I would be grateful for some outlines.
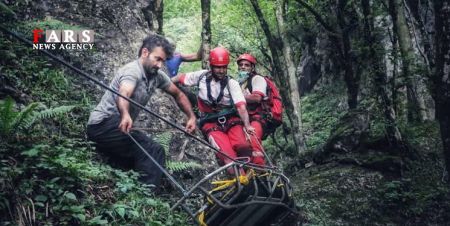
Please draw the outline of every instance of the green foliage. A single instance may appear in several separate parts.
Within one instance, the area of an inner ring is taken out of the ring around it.
[[[436,150],[442,150],[442,145],[438,123],[435,121],[426,121],[422,123],[400,123],[400,128],[406,139],[415,147],[419,148],[426,153],[432,153]]]
[[[28,105],[23,109],[19,111],[15,110],[16,106],[14,101],[10,96],[3,101],[0,101],[0,135],[5,138],[9,139],[17,134],[17,133],[24,132],[30,129],[37,121],[41,121],[45,119],[53,118],[71,111],[75,106],[61,106],[54,108],[37,111],[37,109],[40,105],[40,103],[35,102]]]
[[[331,130],[337,123],[339,118],[343,116],[345,112],[346,99],[342,92],[344,89],[343,84],[339,83],[335,83],[331,85],[323,87],[315,92],[307,95],[302,98],[302,120],[306,138],[307,147],[310,149],[315,149],[324,143],[330,135]],[[326,98],[331,96],[336,98]]]
[[[81,29],[81,27],[73,25],[68,24],[56,19],[52,18],[45,18],[42,20],[37,20],[29,22],[25,24],[24,25],[25,28],[31,29],[40,28],[44,30],[48,29],[61,30],[66,30],[70,29],[72,30]]]
[[[201,45],[201,23],[200,2],[196,1],[194,5],[192,1],[165,1],[164,19],[164,34],[174,40],[177,45],[176,52],[187,53],[196,53]],[[201,62],[182,63],[179,72],[189,72],[196,71],[201,69]],[[181,7],[183,14],[178,13]],[[186,21],[190,21],[190,23],[186,23]]]
[[[301,180],[294,192],[297,201],[309,225],[361,225],[386,224],[383,219],[379,219],[380,215],[377,208],[373,208],[372,201],[374,197],[375,188],[382,182],[382,176],[376,172],[366,172],[362,171],[357,167],[334,164],[329,165],[324,165],[300,171],[296,177],[290,179]]]
[[[182,16],[183,18],[190,17],[196,17],[200,18],[201,16],[201,6],[200,1],[182,0],[167,0],[165,1],[164,2],[164,21],[165,21]]]
[[[376,205],[382,211],[382,215],[394,219],[398,219],[398,223],[404,223],[404,219],[408,219],[419,224],[429,223],[436,224],[441,224],[447,221],[450,217],[446,214],[439,215],[434,213],[446,213],[450,209],[448,195],[450,191],[444,184],[438,184],[430,185],[428,180],[426,183],[419,181],[412,179],[394,180],[383,184],[383,185],[377,188],[378,197],[376,201]]]
[[[195,162],[186,162],[172,161],[168,160],[166,164],[167,169],[171,170],[169,171],[177,172],[184,171],[190,169],[201,169],[203,166]]]
[[[166,165],[167,169],[173,172],[178,172],[187,170],[192,169],[199,169],[203,166],[195,162],[188,162],[176,161],[166,160]],[[169,155],[170,144],[172,137],[172,133],[170,132],[163,132],[165,133],[160,133],[155,135],[156,141],[163,146],[167,156],[168,155]]]
[[[185,225],[186,216],[176,213],[170,213],[168,204],[161,200],[154,198],[150,190],[137,181],[138,174],[134,172],[124,172],[99,163],[93,160],[94,155],[91,149],[87,148],[84,140],[66,139],[63,143],[45,144],[36,144],[30,147],[12,146],[10,150],[2,150],[0,154],[3,160],[7,156],[21,163],[17,164],[7,161],[1,161],[0,166],[1,186],[3,191],[0,196],[0,213],[7,211],[8,205],[14,216],[26,218],[26,214],[15,210],[15,206],[27,209],[33,206],[32,214],[36,216],[36,222],[43,224],[103,224],[114,225],[151,223],[157,225]],[[7,223],[9,218],[3,218],[2,223]],[[109,200],[114,202],[104,202]]]
[[[86,86],[81,84],[75,77],[66,75],[60,65],[54,65],[36,51],[29,47],[17,41],[8,39],[0,32],[0,52],[2,56],[0,60],[2,67],[2,72],[0,75],[0,79],[6,86],[15,91],[21,96],[25,98],[26,102],[32,102],[33,99],[52,109],[58,106],[78,106],[69,114],[57,115],[51,123],[59,128],[60,136],[62,133],[69,134],[73,137],[78,137],[83,136],[85,129],[85,123],[79,123],[79,121],[86,121],[93,104],[91,100],[89,92]],[[61,28],[71,28],[71,25],[65,25],[59,21],[47,19],[40,22],[37,21],[17,23],[10,26],[14,30],[24,34],[30,34],[32,29],[39,25],[45,26],[56,29]],[[54,136],[55,134],[51,135],[51,129],[41,130],[40,136]]]
[[[16,16],[15,12],[9,7],[2,2],[0,2],[0,13],[4,15],[6,16],[4,17],[12,17]]]
[[[166,155],[169,154],[170,144],[170,143],[172,136],[171,132],[162,132],[164,133],[159,133],[155,135],[155,140],[164,147],[164,148]]]

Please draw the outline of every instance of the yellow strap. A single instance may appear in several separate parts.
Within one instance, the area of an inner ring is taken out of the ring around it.
[[[244,185],[248,185],[249,183],[249,178],[247,176],[241,175],[240,177],[239,175],[239,179],[240,183]]]
[[[236,182],[236,178],[230,180],[215,181],[211,182],[211,184],[218,186],[210,191],[211,192],[222,190],[234,185]],[[248,176],[240,175],[239,178],[239,182],[244,185],[247,185],[249,182],[249,177],[250,177],[254,174],[250,172]]]
[[[210,191],[211,192],[222,190],[227,188],[235,184],[236,183],[236,179],[231,180],[217,181],[212,182],[212,184],[218,186]]]
[[[207,225],[204,221],[205,217],[205,213],[203,210],[198,216],[198,220],[200,224],[200,226],[207,226]]]
[[[267,172],[265,173],[257,176],[260,177],[271,176],[269,175],[271,174]]]

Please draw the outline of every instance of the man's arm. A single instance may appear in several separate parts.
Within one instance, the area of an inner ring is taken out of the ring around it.
[[[185,74],[184,73],[180,73],[175,76],[171,78],[171,81],[174,83],[179,83],[180,82],[180,78],[183,76],[185,76]]]
[[[248,112],[245,104],[241,104],[237,106],[236,107],[236,108],[240,117],[244,124],[244,126],[247,132],[252,134],[253,132],[254,134],[255,130],[250,124]]]
[[[184,54],[182,53],[180,54],[183,62],[192,62],[201,60],[201,55],[197,53]]]
[[[130,131],[133,122],[129,113],[129,108],[130,102],[125,99],[121,97],[118,96],[116,102],[119,111],[121,116],[121,120],[119,126],[119,128],[122,132],[127,133]],[[119,88],[119,92],[120,94],[129,98],[132,94],[134,90],[134,85],[133,85],[126,83],[122,83]]]
[[[256,75],[256,76],[252,78],[250,82],[252,83],[253,90],[251,94],[245,96],[246,102],[249,103],[261,103],[261,102],[266,94],[267,87],[267,83],[263,77],[259,75]]]
[[[194,53],[186,54],[180,53],[181,58],[183,62],[190,62],[203,60],[202,59],[203,48],[202,44],[197,52],[198,53]]]
[[[185,94],[180,90],[172,83],[164,90],[168,93],[174,97],[178,105],[183,112],[187,115],[188,119],[187,123],[186,124],[186,131],[190,133],[194,131],[196,127],[196,118],[194,112],[193,112],[191,104]]]

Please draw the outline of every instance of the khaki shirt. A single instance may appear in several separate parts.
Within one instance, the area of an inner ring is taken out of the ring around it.
[[[147,77],[142,66],[138,60],[129,63],[119,69],[116,73],[109,87],[119,93],[119,86],[126,83],[135,86],[133,93],[130,98],[131,99],[144,106],[146,105],[156,88],[167,89],[171,83],[169,77],[163,72],[160,69],[157,74]],[[118,96],[107,89],[100,102],[91,113],[88,121],[88,125],[97,124],[101,122],[105,119],[113,115],[120,115],[116,102]],[[130,104],[129,112],[132,119],[135,120],[141,109],[133,104]]]

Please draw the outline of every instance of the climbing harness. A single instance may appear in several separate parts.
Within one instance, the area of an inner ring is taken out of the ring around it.
[[[292,190],[289,179],[285,176],[272,164],[264,151],[263,152],[270,165],[262,166],[251,163],[249,157],[234,159],[219,150],[204,140],[187,132],[180,126],[164,118],[156,113],[114,90],[96,79],[46,50],[38,50],[46,55],[107,90],[126,100],[182,132],[189,137],[203,144],[232,162],[220,167],[207,175],[187,190],[142,147],[130,133],[126,134],[139,148],[163,173],[183,195],[170,209],[174,210],[180,207],[190,215],[192,219],[202,226],[211,225],[209,226],[221,225],[225,226],[244,225],[292,225],[298,215],[292,196]],[[0,30],[9,35],[31,46],[32,42],[0,25]],[[228,119],[225,114],[218,118],[218,122],[222,125],[226,124]],[[232,177],[224,180],[223,176],[230,170],[235,173]],[[203,202],[193,201],[198,199],[199,194],[203,196]],[[218,96],[216,103],[221,100]]]

